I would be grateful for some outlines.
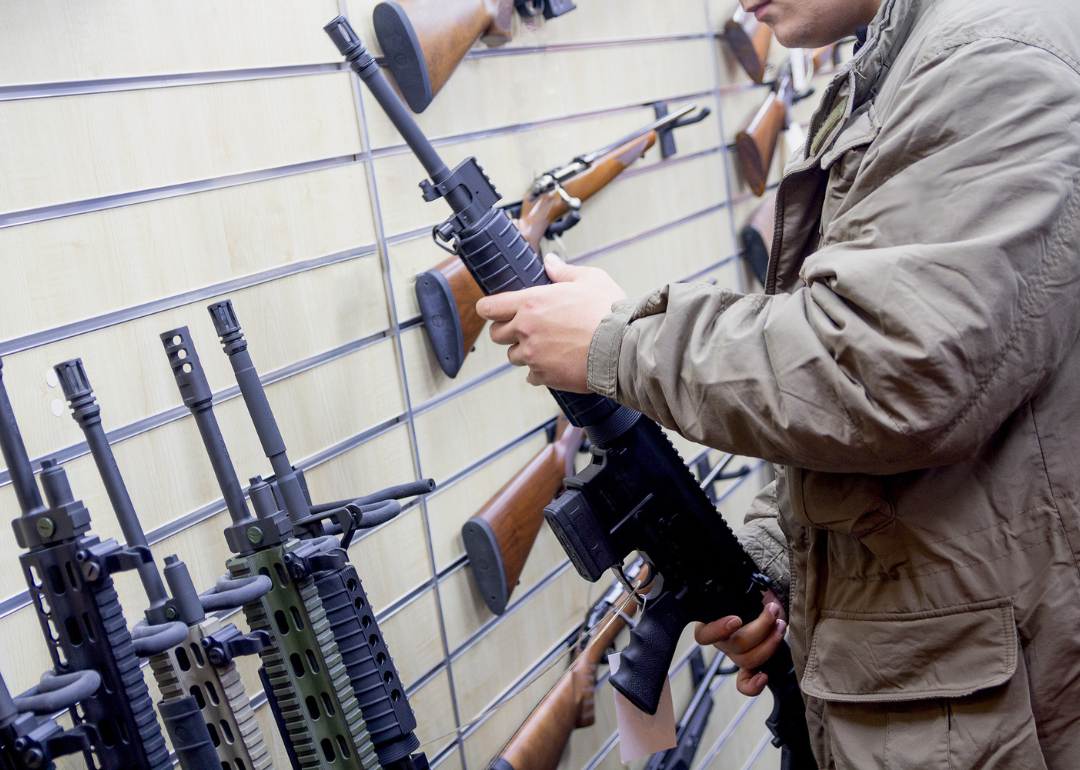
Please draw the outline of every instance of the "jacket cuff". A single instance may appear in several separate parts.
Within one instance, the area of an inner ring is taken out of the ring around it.
[[[667,292],[666,287],[641,298],[620,300],[612,304],[612,312],[603,319],[591,339],[587,361],[587,387],[594,393],[613,399],[617,398],[619,361],[623,339],[628,326],[633,320],[665,311],[667,302]]]

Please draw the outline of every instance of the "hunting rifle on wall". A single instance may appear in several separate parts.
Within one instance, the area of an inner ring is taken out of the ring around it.
[[[182,769],[201,770],[218,765],[249,770],[272,770],[271,759],[233,659],[237,655],[258,653],[270,640],[263,631],[244,636],[232,625],[206,619],[204,608],[185,564],[174,555],[166,557],[164,570],[171,597],[153,561],[146,562],[138,571],[150,603],[143,620],[131,630],[138,654],[148,658],[162,698],[157,706]],[[148,542],[102,426],[99,408],[81,359],[72,359],[54,367],[73,416],[83,432],[128,546],[148,548]],[[270,579],[262,576],[251,584],[216,594],[209,604],[216,609],[234,609],[271,591]]]
[[[700,487],[660,427],[643,415],[596,394],[576,394],[552,390],[552,394],[572,424],[585,429],[592,457],[588,468],[567,481],[568,491],[545,510],[545,515],[578,572],[593,583],[609,568],[626,582],[621,565],[634,550],[646,557],[664,584],[645,609],[611,682],[629,701],[647,713],[655,713],[680,634],[688,622],[713,620],[735,613],[747,623],[761,615],[763,594],[770,586]],[[550,284],[540,258],[497,204],[500,197],[474,157],[449,170],[344,18],[339,15],[324,28],[353,69],[366,84],[430,176],[420,184],[426,201],[445,198],[454,213],[433,231],[458,254],[486,295]],[[767,723],[789,769],[814,768],[803,704],[789,648],[784,642],[763,668],[776,705]]]
[[[406,101],[415,113],[423,112],[445,84],[463,58],[479,39],[489,47],[502,46],[511,40],[514,6],[523,16],[530,17],[542,14],[549,20],[576,8],[571,0],[441,0],[390,0],[378,4],[373,10],[373,24],[388,67]]]
[[[103,685],[68,710],[74,725],[84,725],[95,737],[87,764],[100,770],[170,770],[172,764],[138,661],[137,654],[113,583],[112,574],[126,569],[138,569],[152,559],[148,548],[123,548],[113,539],[103,541],[90,533],[90,516],[85,506],[74,498],[64,470],[51,459],[42,460],[40,476],[45,495],[44,503],[3,382],[0,360],[0,445],[22,513],[13,522],[17,543],[28,551],[20,556],[20,563],[57,675],[96,670],[101,675]]]
[[[539,251],[542,236],[551,238],[568,230],[579,222],[581,205],[611,182],[655,144],[659,142],[664,159],[675,153],[673,130],[699,122],[710,114],[708,107],[688,118],[697,105],[689,104],[669,114],[665,105],[657,105],[657,120],[604,148],[577,157],[564,166],[549,171],[536,178],[525,199],[507,209],[532,251]],[[440,366],[449,377],[455,377],[486,323],[475,311],[475,305],[484,293],[455,254],[434,267],[416,276],[416,293],[425,328]]]
[[[740,232],[740,247],[741,254],[762,286],[766,286],[768,266],[771,252],[775,221],[776,191],[774,190],[763,198],[760,205]]]
[[[794,103],[813,94],[812,89],[800,92],[795,89],[794,57],[783,66],[772,91],[746,128],[737,135],[735,141],[735,151],[744,179],[757,197],[763,196],[767,186],[769,172],[773,162],[780,136],[790,125],[790,110]],[[819,70],[826,60],[836,55],[837,47],[833,44],[816,50],[806,61],[806,83]]]
[[[505,610],[544,519],[542,510],[562,489],[563,479],[574,475],[574,458],[584,439],[584,431],[560,419],[554,439],[488,501],[462,528],[462,535],[471,570],[486,604],[493,614],[501,615]]]
[[[754,15],[739,7],[725,24],[724,37],[736,58],[749,77],[757,84],[763,83],[772,39],[772,30],[766,25],[759,22]]]

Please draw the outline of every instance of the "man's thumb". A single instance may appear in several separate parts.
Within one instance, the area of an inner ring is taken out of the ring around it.
[[[577,266],[568,264],[555,254],[549,253],[544,258],[545,269],[549,278],[554,282],[565,282],[573,280],[579,276],[583,269]]]

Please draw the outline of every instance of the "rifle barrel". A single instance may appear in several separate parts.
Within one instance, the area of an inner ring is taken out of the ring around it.
[[[23,515],[27,515],[33,511],[41,510],[44,506],[34,475],[3,380],[2,372],[3,362],[0,358],[0,448],[6,463],[16,494]]]
[[[696,103],[691,103],[654,121],[646,126],[605,147],[582,156],[580,156],[580,160],[589,165],[610,152],[635,139],[647,133],[661,128],[678,120],[696,109]]]

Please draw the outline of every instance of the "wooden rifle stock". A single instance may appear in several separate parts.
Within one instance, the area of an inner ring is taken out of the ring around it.
[[[490,46],[501,46],[510,40],[514,5],[512,0],[389,0],[376,6],[373,13],[374,28],[389,68],[405,100],[414,112],[420,113],[427,107],[478,39]]]
[[[560,420],[561,431],[556,439],[539,453],[486,503],[462,528],[462,535],[472,571],[487,606],[496,616],[503,613],[544,520],[543,510],[561,489],[564,479],[574,474],[574,457],[583,442],[584,431]]]
[[[754,82],[759,84],[763,83],[772,36],[772,31],[768,26],[757,21],[756,17],[739,7],[725,25],[724,36],[739,63]]]
[[[735,140],[735,150],[744,178],[754,194],[760,198],[765,192],[769,172],[780,136],[787,124],[788,106],[779,92],[773,92],[761,107],[747,128],[739,133]]]
[[[579,655],[570,668],[530,715],[510,741],[493,765],[491,770],[555,770],[574,729],[591,726],[595,720],[594,694],[596,683],[596,672],[608,649],[626,625],[625,618],[611,610],[598,625],[598,632],[584,652]],[[623,612],[632,618],[638,608],[636,602],[630,602]],[[613,604],[617,609],[627,597],[624,592]]]
[[[764,197],[761,204],[740,232],[740,243],[742,256],[749,264],[755,276],[764,287],[767,282],[767,272],[775,225],[776,191],[774,190]]]

